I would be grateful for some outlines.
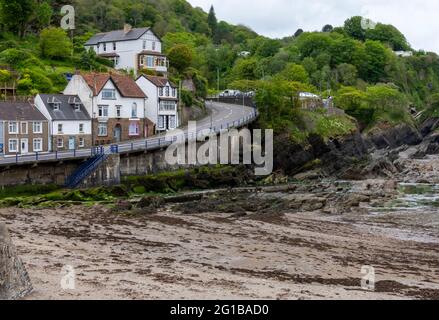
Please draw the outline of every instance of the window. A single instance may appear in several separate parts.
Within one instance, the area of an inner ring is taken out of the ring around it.
[[[80,112],[81,110],[81,104],[77,103],[75,105],[75,112]]]
[[[150,56],[147,56],[146,59],[146,63],[147,67],[153,68],[154,66],[154,57]]]
[[[158,119],[158,127],[159,129],[163,129],[164,127],[165,117],[163,116],[159,116]]]
[[[116,106],[116,118],[121,118],[121,110],[122,106]]]
[[[159,96],[163,96],[164,90],[162,87],[160,88],[159,89]]]
[[[170,129],[175,129],[176,127],[176,117],[174,116],[169,116],[169,125]]]
[[[116,98],[116,90],[114,89],[104,89],[102,92],[102,99],[109,100],[115,100]]]
[[[146,50],[147,48],[147,41],[145,40],[143,40],[143,50]]]
[[[115,41],[113,44],[113,51],[116,51],[117,50],[117,46]]]
[[[84,133],[84,125],[85,124],[81,123],[79,125],[79,133]]]
[[[102,118],[108,118],[108,106],[107,106],[102,105],[98,106],[98,116]]]
[[[137,123],[131,123],[129,126],[129,135],[132,136],[138,136],[139,134],[139,124]]]
[[[113,66],[116,67],[118,66],[119,62],[119,57],[115,57],[110,60],[113,62]]]
[[[28,123],[26,122],[22,122],[21,125],[21,133],[24,134],[28,134]]]
[[[18,134],[19,132],[18,123],[16,122],[9,122],[9,134]]]
[[[36,139],[33,139],[33,151],[35,152],[39,152],[43,151],[42,143],[42,139],[40,138]]]
[[[176,103],[172,101],[161,101],[159,110],[162,111],[175,111],[176,109]]]
[[[83,138],[79,138],[79,147],[81,148],[85,147],[85,139]]]
[[[176,90],[174,87],[172,90],[172,96],[175,97],[176,97],[177,93],[176,95]]]
[[[107,43],[104,43],[103,46],[103,50],[106,51],[106,47],[107,49],[106,44]]]
[[[33,133],[36,134],[41,134],[42,132],[42,123],[40,122],[33,122]]]
[[[64,142],[62,138],[58,138],[57,141],[57,148],[59,148],[59,149],[64,147]]]
[[[135,103],[133,103],[132,108],[131,116],[132,118],[136,118],[138,117],[137,112],[137,104]]]
[[[63,133],[63,124],[58,124],[58,134]]]
[[[156,51],[156,43],[154,40],[152,43],[152,51]]]
[[[170,89],[168,85],[165,89],[165,93],[166,97],[169,97],[170,93]]]
[[[9,139],[9,152],[18,152],[18,139]]]
[[[99,123],[98,126],[98,136],[104,137],[102,136],[107,136],[108,134],[107,124],[105,123]]]

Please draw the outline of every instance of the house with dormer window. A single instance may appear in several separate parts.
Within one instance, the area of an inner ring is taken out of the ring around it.
[[[49,144],[49,150],[54,151],[74,150],[92,147],[92,136],[91,132],[92,124],[91,117],[82,102],[78,95],[47,94],[38,94],[35,99],[35,105],[38,109],[49,121],[49,133],[50,137]]]
[[[85,108],[92,118],[92,139],[95,145],[101,145],[144,138],[152,135],[155,131],[155,125],[147,116],[146,107],[147,96],[130,76],[120,74],[100,73],[93,73],[81,74],[79,73],[74,75],[64,91],[64,95],[77,95],[82,102]]]
[[[168,70],[169,62],[166,56],[162,52],[162,43],[159,37],[149,28],[133,28],[126,23],[123,30],[119,30],[96,34],[85,43],[85,48],[89,50],[94,50],[98,56],[111,60],[113,62],[115,69],[121,69],[129,71],[134,70],[136,74],[145,69],[154,71],[163,75],[167,74]]]
[[[172,130],[177,128],[180,124],[178,109],[178,87],[167,78],[147,75],[141,75],[136,81],[137,84],[148,97],[146,111],[146,116],[156,124],[156,132],[162,132]]]

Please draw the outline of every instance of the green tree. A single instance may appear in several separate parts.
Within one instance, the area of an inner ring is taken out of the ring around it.
[[[70,56],[72,52],[72,44],[65,31],[60,28],[50,27],[43,30],[40,34],[40,49],[43,57],[58,59],[66,58]]]
[[[362,27],[362,23],[363,17],[359,16],[355,16],[345,21],[344,25],[344,29],[347,34],[351,37],[358,40],[364,41],[366,38],[366,30]]]
[[[258,60],[255,58],[251,58],[247,59],[241,59],[237,61],[234,67],[232,72],[236,80],[254,80],[258,79],[258,76],[256,71],[257,69],[258,64]]]
[[[178,44],[180,45],[176,45],[169,51],[168,56],[170,60],[171,64],[177,71],[181,73],[185,70],[192,65],[193,57],[193,53],[190,47],[186,45],[182,44]]]
[[[309,76],[307,72],[303,66],[297,64],[291,63],[286,66],[286,67],[280,74],[283,78],[289,81],[294,81],[304,83],[309,83]]]
[[[333,27],[332,25],[328,24],[326,25],[322,28],[322,32],[332,32],[334,28]]]
[[[216,39],[215,38],[217,34],[218,23],[213,5],[212,5],[209,11],[207,22],[209,26],[211,33],[212,38]]]
[[[355,85],[357,80],[358,74],[357,68],[353,65],[344,63],[337,66],[336,71],[338,82],[346,86],[353,86]]]
[[[0,14],[1,20],[5,27],[9,30],[17,33],[20,37],[24,36],[27,28],[34,12],[36,4],[35,0],[0,0]]]
[[[375,28],[367,30],[366,35],[367,39],[380,41],[389,45],[393,50],[398,51],[405,51],[410,49],[410,46],[407,41],[405,37],[398,29],[391,25],[387,25],[378,23]]]
[[[46,1],[44,1],[37,6],[36,11],[36,15],[38,23],[38,26],[39,30],[40,30],[49,26],[50,25],[53,14],[53,10],[49,3]]]

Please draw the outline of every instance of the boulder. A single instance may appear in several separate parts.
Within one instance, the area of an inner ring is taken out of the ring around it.
[[[33,290],[31,282],[28,274],[21,259],[17,255],[15,247],[13,245],[5,225],[0,222],[0,300],[15,300],[23,298]]]

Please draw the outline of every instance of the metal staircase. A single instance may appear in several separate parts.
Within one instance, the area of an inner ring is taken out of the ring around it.
[[[67,188],[75,188],[78,186],[98,168],[109,156],[109,152],[106,152],[104,148],[99,148],[94,156],[85,162],[78,168],[66,179],[65,186]]]

